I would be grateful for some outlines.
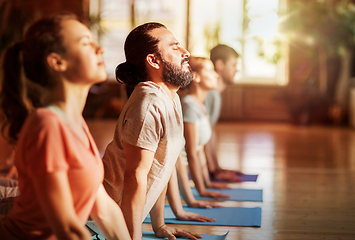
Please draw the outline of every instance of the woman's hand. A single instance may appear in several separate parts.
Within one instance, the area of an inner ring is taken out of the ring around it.
[[[193,201],[189,203],[188,202],[188,207],[195,208],[205,208],[209,209],[214,208],[219,208],[223,207],[210,201],[196,200],[194,201]]]
[[[173,227],[169,227],[164,224],[162,226],[158,228],[155,232],[155,235],[160,238],[167,238],[170,240],[175,240],[177,236],[178,237],[184,237],[195,240],[199,238],[202,238],[202,236],[198,234],[192,233],[188,231]]]
[[[196,213],[189,212],[183,211],[182,211],[178,213],[176,217],[179,220],[190,221],[207,222],[214,222],[215,220],[215,219],[203,216]]]

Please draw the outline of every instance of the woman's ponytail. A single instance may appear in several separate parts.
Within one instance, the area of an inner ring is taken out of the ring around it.
[[[4,53],[2,66],[3,72],[0,88],[0,118],[1,133],[10,143],[15,144],[18,138],[19,133],[26,118],[30,111],[34,108],[42,107],[48,90],[54,87],[57,81],[50,73],[46,59],[48,55],[52,52],[63,54],[67,51],[63,44],[63,36],[61,35],[62,21],[67,20],[78,20],[74,14],[62,13],[43,18],[30,26],[26,31],[24,35],[23,42],[16,43],[7,48]]]
[[[26,101],[26,85],[25,80],[22,76],[22,69],[21,56],[22,42],[17,42],[6,49],[2,61],[2,65],[3,73],[1,81],[0,96],[1,131],[2,135],[12,144],[15,144],[17,140],[19,132],[28,114],[29,110]]]

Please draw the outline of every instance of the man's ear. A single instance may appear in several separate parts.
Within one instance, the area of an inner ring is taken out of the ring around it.
[[[146,58],[147,63],[152,67],[156,69],[160,69],[160,60],[156,55],[152,54],[148,54]]]
[[[55,71],[59,72],[63,72],[66,71],[67,67],[67,63],[59,54],[55,53],[50,53],[47,57],[47,62],[50,67]]]
[[[225,65],[222,59],[217,59],[215,62],[215,68],[216,72],[222,71],[224,69],[224,65]]]

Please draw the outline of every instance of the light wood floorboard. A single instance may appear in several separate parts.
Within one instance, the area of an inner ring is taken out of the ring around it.
[[[260,174],[257,183],[248,182],[231,185],[235,187],[255,189],[263,189],[264,202],[260,203],[246,202],[220,202],[224,206],[240,206],[249,207],[260,206],[262,210],[262,224],[260,228],[246,227],[218,227],[187,225],[177,225],[181,228],[203,234],[223,234],[230,230],[227,240],[282,240],[355,239],[355,131],[349,128],[322,126],[297,126],[281,123],[220,123],[216,126],[218,138],[218,156],[222,167],[232,169],[238,169],[251,174]],[[109,120],[87,121],[99,149],[103,151],[108,142],[112,139],[115,121]],[[151,231],[149,224],[144,224],[144,231]]]

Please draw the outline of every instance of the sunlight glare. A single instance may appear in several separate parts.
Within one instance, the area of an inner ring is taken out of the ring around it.
[[[257,36],[261,37],[264,41],[269,42],[267,41],[272,41],[277,34],[278,15],[275,13],[270,13],[268,14],[263,16],[255,19],[250,22],[249,24],[250,32],[252,36]]]
[[[247,2],[248,16],[248,17],[252,19],[256,18],[261,17],[269,13],[277,13],[279,4],[278,1],[280,0],[250,0]]]
[[[277,34],[277,26],[279,19],[278,14],[279,0],[250,0],[247,4],[248,17],[250,18],[249,28],[251,37],[257,36],[261,38],[265,41],[272,41]]]

